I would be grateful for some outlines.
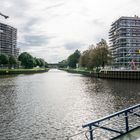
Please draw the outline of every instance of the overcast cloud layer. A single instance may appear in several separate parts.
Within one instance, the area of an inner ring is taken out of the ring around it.
[[[82,51],[88,48],[89,44],[96,44],[102,38],[108,40],[108,32],[110,28],[111,23],[115,20],[121,16],[132,16],[136,15],[140,16],[140,0],[0,0],[0,12],[1,12],[11,17],[7,21],[0,17],[0,21],[12,25],[18,29],[18,45],[21,49],[21,52],[26,51],[37,57],[41,57],[45,59],[48,63],[54,63],[66,58],[70,54],[75,50],[78,49]]]

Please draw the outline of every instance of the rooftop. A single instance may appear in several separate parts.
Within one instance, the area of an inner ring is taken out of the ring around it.
[[[134,17],[121,16],[121,17],[113,22],[112,25],[116,22],[122,19],[127,19],[140,20],[140,17],[135,15],[134,16]]]

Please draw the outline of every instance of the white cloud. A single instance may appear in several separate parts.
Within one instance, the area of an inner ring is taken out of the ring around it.
[[[95,44],[102,38],[108,39],[108,33],[111,23],[115,20],[121,16],[127,16],[140,15],[139,7],[140,1],[138,0],[77,0],[19,0],[0,0],[0,8],[3,13],[7,14],[11,18],[6,21],[0,17],[0,20],[17,28],[18,28],[18,43],[21,48],[21,51],[28,51],[32,54],[37,57],[43,57],[49,62],[57,62],[65,58],[76,49],[78,48],[81,50],[88,48],[88,45],[92,43]]]

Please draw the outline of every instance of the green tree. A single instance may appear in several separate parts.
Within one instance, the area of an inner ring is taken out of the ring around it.
[[[58,63],[60,68],[65,68],[69,65],[68,64],[67,60],[63,60]]]
[[[89,67],[87,68],[94,69],[92,68],[96,67],[98,68],[100,65],[100,55],[98,53],[98,49],[100,48],[95,47],[97,48],[94,48],[90,51],[89,56],[89,61],[87,66]]]
[[[44,59],[40,58],[39,57],[40,65],[38,66],[43,67],[45,66],[45,62]]]
[[[40,66],[41,64],[40,59],[38,58],[34,58],[36,63],[36,66]]]
[[[107,42],[103,39],[101,39],[101,41],[97,44],[96,51],[96,58],[97,60],[95,61],[98,61],[99,65],[100,66],[104,68],[104,66],[110,63],[111,58],[111,54],[108,48]]]
[[[80,56],[80,52],[81,51],[77,50],[75,52],[68,57],[68,66],[72,68],[76,68],[76,65],[79,61]]]
[[[45,60],[45,68],[48,68],[48,64]]]
[[[9,65],[10,69],[11,67],[16,65],[17,63],[17,58],[16,60],[15,56],[11,55],[9,57]]]
[[[87,67],[87,66],[89,59],[89,52],[91,51],[87,50],[83,52],[80,57],[79,63],[81,67]]]
[[[34,66],[45,67],[47,68],[48,66],[48,64],[44,59],[40,58],[35,58],[37,57],[34,58],[35,62],[36,65]]]
[[[34,60],[33,56],[26,52],[24,52],[20,54],[18,58],[19,61],[21,61],[21,65],[25,67],[26,68],[32,68],[36,65],[35,58]]]
[[[95,66],[95,62],[96,58],[95,60],[96,52],[96,50],[95,52],[96,48],[90,48],[89,50],[88,59],[87,68],[89,69],[93,69]]]
[[[92,45],[91,45],[89,49],[83,52],[80,58],[80,66],[85,67],[89,68],[87,69],[92,69],[96,67],[98,70],[98,67],[103,67],[111,62],[111,54],[108,48],[107,42],[104,39],[100,39],[102,40],[98,43],[97,44],[96,46]]]
[[[4,54],[0,54],[0,64],[4,65],[8,65],[9,61],[9,60],[8,56]]]

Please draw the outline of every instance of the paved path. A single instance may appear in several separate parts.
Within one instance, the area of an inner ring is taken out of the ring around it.
[[[115,139],[116,140],[140,140],[140,126],[139,128],[133,131],[132,131],[129,133],[125,135]]]

